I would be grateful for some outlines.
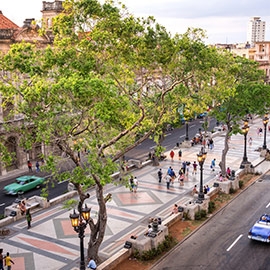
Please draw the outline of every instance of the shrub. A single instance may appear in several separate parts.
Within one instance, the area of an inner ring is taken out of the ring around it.
[[[134,257],[138,259],[138,260],[145,261],[151,260],[155,258],[159,255],[169,250],[178,243],[177,242],[171,235],[167,235],[166,237],[165,235],[165,240],[161,243],[157,246],[159,247],[146,251],[144,251],[141,253],[137,250],[134,251]]]
[[[240,190],[244,185],[244,183],[241,179],[239,182],[239,186]]]
[[[216,207],[215,202],[214,201],[210,201],[208,207],[208,211],[209,213],[213,213]]]
[[[237,191],[235,189],[231,187],[229,190],[230,195],[231,194],[233,194]]]

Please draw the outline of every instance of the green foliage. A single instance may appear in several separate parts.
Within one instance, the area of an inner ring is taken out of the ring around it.
[[[207,215],[207,214],[206,210],[202,209],[198,211],[195,213],[195,220],[199,220],[204,219]]]
[[[233,194],[237,191],[235,189],[231,187],[229,190],[229,194]]]
[[[241,180],[239,180],[239,188],[242,189],[244,185],[244,182]]]
[[[216,208],[215,202],[214,201],[210,201],[208,207],[208,213],[213,213]]]

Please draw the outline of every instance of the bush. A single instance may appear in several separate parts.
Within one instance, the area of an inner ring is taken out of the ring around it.
[[[163,242],[158,245],[158,247],[147,251],[143,251],[140,255],[140,252],[137,250],[134,251],[134,258],[138,258],[137,259],[142,261],[146,261],[154,259],[159,255],[169,250],[178,243],[177,242],[171,235],[167,235],[166,237],[165,235],[165,239]]]
[[[215,202],[214,201],[210,201],[208,207],[208,211],[209,213],[213,213],[216,207]]]
[[[206,210],[199,210],[201,211],[197,211],[195,214],[195,220],[201,220],[201,219],[206,217],[207,213]]]
[[[230,195],[231,194],[233,194],[237,191],[235,189],[231,187],[229,190]]]
[[[244,185],[244,183],[241,179],[239,182],[239,186],[240,190]]]

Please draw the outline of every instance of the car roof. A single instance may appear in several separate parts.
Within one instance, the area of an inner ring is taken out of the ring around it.
[[[29,179],[37,179],[41,178],[36,176],[32,175],[34,176],[24,175],[26,176],[21,176],[17,178],[16,179],[16,180],[21,181],[25,181]]]

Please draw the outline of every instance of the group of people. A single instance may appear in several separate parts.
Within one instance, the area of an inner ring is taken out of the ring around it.
[[[12,263],[13,264],[15,264],[13,260],[11,258],[9,253],[8,251],[4,257],[3,253],[3,249],[1,247],[0,252],[0,270],[4,270],[4,267],[5,265],[7,270],[11,270]]]
[[[27,165],[29,172],[33,172],[33,168],[32,168],[33,166],[31,161],[29,159],[27,162]],[[36,161],[35,166],[36,172],[40,172],[40,165],[39,161]],[[44,160],[42,158],[41,163],[42,164],[44,164]]]

